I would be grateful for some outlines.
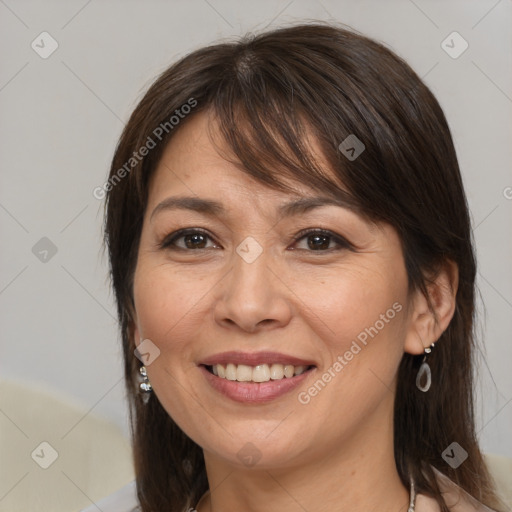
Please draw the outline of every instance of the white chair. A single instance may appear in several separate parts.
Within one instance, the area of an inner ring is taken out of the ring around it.
[[[77,511],[88,506],[125,485],[134,478],[130,444],[119,428],[54,392],[11,381],[0,381],[0,512],[29,512],[33,511],[70,512]]]

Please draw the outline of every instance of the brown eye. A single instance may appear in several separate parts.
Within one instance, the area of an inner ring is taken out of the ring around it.
[[[184,230],[180,230],[166,237],[162,243],[160,244],[162,248],[168,249],[191,250],[197,250],[208,249],[208,241],[212,239],[206,232],[196,229],[188,229]],[[218,247],[215,244],[214,247]]]
[[[301,250],[307,250],[311,252],[329,252],[333,250],[348,249],[352,248],[351,244],[342,237],[326,230],[318,229],[316,230],[308,230],[300,232],[295,241],[298,244],[301,240],[306,240],[306,247],[296,247]]]
[[[308,243],[308,247],[313,250],[328,249],[331,241],[329,236],[323,235],[311,235],[307,237]]]
[[[206,244],[207,237],[201,233],[185,235],[182,237],[187,248],[192,249],[201,248],[205,248]]]

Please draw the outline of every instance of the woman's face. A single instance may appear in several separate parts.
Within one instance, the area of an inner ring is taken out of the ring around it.
[[[296,194],[275,191],[259,183],[219,156],[207,134],[207,116],[200,113],[181,128],[170,142],[151,181],[134,280],[136,343],[143,338],[153,354],[147,372],[158,400],[182,430],[205,450],[205,455],[232,465],[268,468],[301,463],[328,455],[334,450],[375,450],[376,431],[392,436],[392,415],[397,368],[405,349],[419,354],[423,350],[419,338],[411,333],[413,308],[407,292],[407,279],[399,237],[391,226],[371,224],[342,205],[328,204],[291,208],[292,202],[322,195],[296,182]],[[223,365],[212,374],[214,361]],[[354,444],[356,437],[366,442]]]

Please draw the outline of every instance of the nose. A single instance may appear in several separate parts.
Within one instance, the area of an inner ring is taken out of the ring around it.
[[[275,261],[264,251],[255,261],[249,262],[244,259],[235,252],[233,256],[233,266],[219,284],[214,311],[215,321],[224,327],[237,328],[250,333],[286,326],[290,321],[292,314],[292,308],[290,298],[291,292],[281,277]]]

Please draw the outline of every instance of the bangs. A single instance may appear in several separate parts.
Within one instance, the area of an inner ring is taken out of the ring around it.
[[[323,132],[316,119],[309,115],[310,110],[300,102],[294,92],[294,85],[285,79],[284,72],[276,77],[259,69],[251,55],[236,61],[234,72],[226,76],[210,96],[205,109],[210,117],[208,127],[210,138],[221,155],[241,170],[271,188],[293,193],[298,193],[293,183],[308,186],[331,197],[343,200],[349,208],[366,217],[370,213],[364,211],[363,205],[351,191],[342,178],[345,174],[337,146],[332,140],[326,140]],[[312,97],[311,102],[318,104],[318,99]]]

